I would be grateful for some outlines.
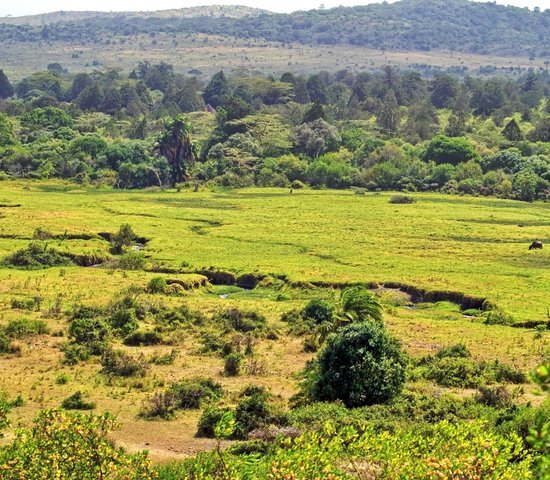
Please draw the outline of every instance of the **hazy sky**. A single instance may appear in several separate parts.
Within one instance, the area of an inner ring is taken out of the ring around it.
[[[152,1],[146,0],[21,0],[2,0],[0,4],[0,16],[11,15],[21,15],[41,13],[63,10],[88,10],[103,11],[156,10],[188,7],[200,5],[223,4],[245,5],[274,11],[289,12],[295,10],[304,10],[316,8],[323,4],[328,8],[341,5],[350,6],[371,3],[376,3],[377,0],[279,0],[275,1],[257,0],[158,0]],[[532,8],[539,5],[543,10],[548,0],[496,0],[501,4]]]

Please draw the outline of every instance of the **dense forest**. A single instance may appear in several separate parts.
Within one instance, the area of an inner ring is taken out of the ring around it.
[[[426,80],[414,71],[401,71],[389,66],[377,73],[321,72],[305,77],[287,72],[278,78],[251,75],[228,77],[221,70],[205,84],[198,79],[175,73],[172,65],[142,62],[129,76],[113,70],[71,76],[58,64],[52,64],[46,72],[36,73],[13,85],[3,72],[0,76],[1,113],[0,118],[0,167],[4,178],[65,178],[82,182],[128,189],[206,183],[230,187],[251,186],[355,188],[373,190],[434,191],[497,196],[524,200],[547,199],[550,191],[550,119],[548,101],[550,78],[547,72],[530,71],[517,81],[506,78],[456,78],[445,73]]]
[[[197,33],[223,35],[244,38],[258,38],[285,43],[298,43],[327,45],[344,44],[382,49],[413,50],[428,51],[433,49],[509,56],[518,55],[543,58],[550,57],[550,10],[542,11],[500,6],[494,3],[481,3],[464,0],[403,0],[391,4],[385,3],[349,8],[322,9],[289,14],[257,13],[241,16],[207,14],[195,16],[187,16],[176,11],[173,16],[160,15],[140,16],[133,14],[101,15],[63,20],[62,16],[53,17],[58,21],[33,25],[10,21],[0,25],[0,42],[37,42],[62,41],[103,43],[119,36],[132,36],[142,33],[153,35],[160,33]]]

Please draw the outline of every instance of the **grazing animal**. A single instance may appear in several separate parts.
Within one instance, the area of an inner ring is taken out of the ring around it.
[[[541,241],[535,241],[529,246],[529,250],[536,249],[542,249],[543,247],[543,245]]]

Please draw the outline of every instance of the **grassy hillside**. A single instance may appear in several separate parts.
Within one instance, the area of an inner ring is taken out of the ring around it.
[[[172,12],[136,15],[132,14],[102,14],[81,19],[71,14],[55,23],[37,25],[32,18],[33,25],[5,25],[0,28],[0,40],[20,42],[59,41],[72,42],[85,40],[96,43],[118,34],[129,36],[138,34],[183,33],[197,33],[291,43],[330,45],[342,44],[388,50],[428,51],[433,50],[449,50],[471,53],[496,54],[504,56],[525,55],[547,58],[550,45],[548,33],[550,10],[543,12],[464,0],[403,0],[391,4],[383,3],[357,7],[279,14],[267,13],[259,15],[254,11],[236,9],[235,13],[217,14],[205,9],[174,16]]]
[[[219,17],[236,18],[259,15],[268,11],[242,6],[230,6],[212,5],[186,8],[154,11],[132,12],[117,12],[113,11],[109,12],[85,11],[63,11],[41,14],[16,17],[0,17],[0,23],[14,25],[23,25],[42,26],[46,24],[54,24],[60,22],[68,22],[81,21],[93,18],[113,18],[122,15],[128,18],[172,18]]]

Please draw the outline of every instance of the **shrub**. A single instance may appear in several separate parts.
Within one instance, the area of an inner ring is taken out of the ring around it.
[[[138,358],[132,356],[120,350],[107,349],[102,356],[101,363],[103,367],[103,373],[112,375],[125,377],[136,376],[144,376],[148,367],[142,357]]]
[[[248,433],[259,428],[272,423],[278,423],[282,419],[276,413],[274,409],[269,403],[271,395],[264,387],[254,386],[245,387],[241,393],[239,402],[236,407],[235,413],[236,427],[234,435],[238,438],[245,438]]]
[[[176,408],[187,409],[199,409],[203,403],[213,401],[221,398],[223,394],[223,390],[221,385],[210,378],[197,377],[184,380],[171,386],[168,391],[174,398]]]
[[[67,384],[70,380],[70,379],[69,375],[63,372],[58,373],[55,378],[55,383],[58,385],[63,385]]]
[[[231,412],[229,408],[221,408],[213,406],[208,406],[203,412],[199,420],[197,430],[196,436],[202,438],[215,438],[215,433],[214,429],[218,423],[227,412]]]
[[[79,390],[75,393],[61,402],[61,407],[67,410],[91,410],[95,408],[95,403],[91,402],[87,402],[83,399],[83,395]]]
[[[47,244],[42,245],[42,244],[34,242],[29,244],[27,248],[19,250],[9,256],[4,258],[3,263],[4,265],[23,269],[40,269],[53,267],[70,265],[73,262],[65,255],[61,254],[53,249],[48,248]]]
[[[118,232],[112,237],[110,250],[112,254],[119,255],[123,253],[125,248],[131,246],[136,238],[136,236],[130,224],[124,224],[120,226],[120,227]]]
[[[473,359],[458,357],[444,357],[431,364],[426,374],[426,378],[434,381],[439,385],[447,387],[476,388],[484,384],[483,373],[479,365]]]
[[[166,279],[162,277],[154,277],[149,281],[147,289],[150,293],[157,294],[162,294],[166,292],[167,284]]]
[[[291,188],[297,190],[304,189],[306,186],[302,181],[298,180],[294,180],[291,184]]]
[[[0,330],[0,353],[12,353],[13,350],[12,347],[11,339],[5,335],[7,334]]]
[[[253,311],[244,311],[235,308],[217,313],[213,318],[214,322],[224,323],[229,329],[239,331],[244,333],[264,329],[266,325],[266,318],[257,312]]]
[[[458,358],[467,358],[471,357],[470,352],[464,344],[456,344],[451,346],[442,348],[436,353],[435,357],[440,359],[445,357]]]
[[[68,335],[72,342],[85,347],[91,355],[101,355],[104,351],[106,347],[109,334],[109,328],[103,320],[95,318],[76,318],[69,323]]]
[[[163,337],[159,333],[152,331],[137,331],[132,333],[125,337],[123,341],[124,345],[131,346],[149,346],[161,344],[163,341]]]
[[[4,328],[4,332],[8,337],[20,339],[29,336],[40,335],[49,333],[49,329],[44,321],[40,320],[16,319],[18,320],[10,320]]]
[[[146,265],[146,260],[144,254],[141,252],[136,251],[132,251],[123,255],[118,261],[114,263],[115,268],[118,268],[124,270],[143,270]]]
[[[117,425],[115,418],[108,414],[98,416],[55,410],[45,410],[40,413],[31,430],[20,430],[13,441],[0,450],[0,477],[4,480],[34,479],[45,478],[90,480],[105,479],[154,479],[156,475],[145,453],[141,453],[130,455],[125,453],[123,449],[116,446],[109,434]]]
[[[36,299],[32,298],[34,299],[12,299],[11,302],[11,308],[13,309],[17,309],[31,311],[35,310],[37,307],[37,303]]]
[[[311,319],[317,324],[325,322],[331,322],[334,317],[334,306],[328,302],[320,299],[311,299],[305,307],[303,311],[303,317]]]
[[[514,322],[514,318],[510,315],[500,308],[494,308],[488,312],[484,323],[488,325],[512,325]]]
[[[481,386],[478,390],[478,392],[476,396],[476,400],[481,404],[497,408],[507,408],[513,406],[513,398],[511,394],[508,389],[504,386],[499,386],[494,388],[486,387]]]
[[[125,335],[129,334],[134,331],[138,328],[138,324],[136,310],[133,308],[121,308],[113,311],[109,318],[109,322],[112,328],[116,329],[121,335]]]
[[[390,198],[389,203],[394,204],[411,204],[416,203],[416,199],[413,197],[409,195],[395,195]]]
[[[89,359],[91,354],[89,349],[86,346],[75,343],[67,343],[62,346],[62,350],[64,353],[64,358],[63,363],[70,365],[75,365],[80,362]]]
[[[397,395],[402,389],[405,378],[405,357],[397,340],[388,334],[381,324],[370,322],[360,322],[346,326],[328,340],[326,345],[318,356],[318,375],[312,393],[317,400],[326,401],[342,400],[347,407],[356,407],[385,402]]]
[[[228,355],[225,359],[224,366],[224,374],[227,376],[238,376],[240,373],[242,361],[242,357],[240,353],[233,352]]]
[[[167,420],[174,417],[176,410],[176,405],[174,395],[170,392],[157,392],[143,402],[142,408],[139,414],[141,417],[148,418],[161,418]]]

